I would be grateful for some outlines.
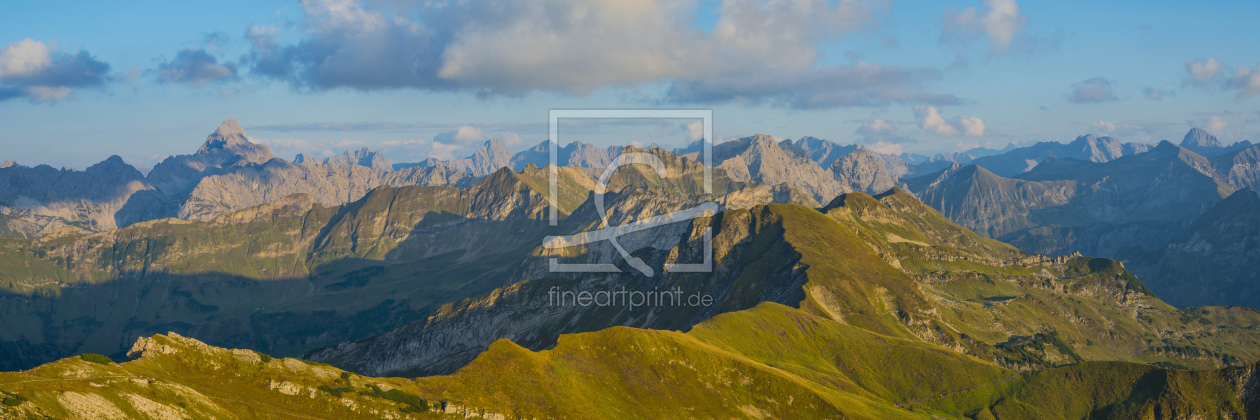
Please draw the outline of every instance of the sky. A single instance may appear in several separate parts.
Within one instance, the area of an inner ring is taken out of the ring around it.
[[[717,143],[758,133],[789,139],[812,136],[889,153],[934,153],[1044,141],[1069,141],[1085,133],[1138,142],[1179,141],[1192,126],[1206,129],[1226,143],[1260,139],[1260,32],[1260,2],[951,0],[947,1],[819,0],[538,0],[534,1],[274,0],[195,2],[143,1],[96,2],[51,0],[5,4],[0,25],[0,160],[82,169],[115,154],[139,168],[151,167],[166,156],[192,153],[223,120],[237,118],[250,137],[288,160],[296,153],[325,156],[363,147],[381,150],[395,163],[468,156],[488,138],[501,139],[514,152],[546,140],[549,109],[711,109]],[[691,139],[688,122],[644,121],[640,124],[607,124],[581,141],[626,144]]]

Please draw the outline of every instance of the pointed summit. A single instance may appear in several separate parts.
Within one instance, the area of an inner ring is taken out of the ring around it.
[[[1206,131],[1199,128],[1192,128],[1186,135],[1180,145],[1181,147],[1190,149],[1205,148],[1220,148],[1224,147],[1215,137]]]
[[[216,131],[207,137],[207,141],[199,148],[197,153],[207,153],[213,150],[230,150],[243,146],[252,144],[246,137],[245,133],[240,127],[237,120],[230,119],[223,122]]]

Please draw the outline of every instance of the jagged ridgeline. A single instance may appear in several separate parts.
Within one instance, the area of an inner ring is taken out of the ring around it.
[[[8,371],[48,363],[23,372],[0,373],[0,417],[220,417],[413,418],[473,415],[490,418],[963,418],[1132,418],[1153,417],[1248,418],[1260,415],[1260,312],[1244,307],[1173,308],[1116,261],[1071,254],[1052,258],[1030,254],[959,226],[898,187],[876,195],[853,192],[820,202],[828,191],[885,186],[898,172],[877,170],[878,155],[755,136],[713,152],[724,161],[713,171],[713,194],[703,194],[703,167],[683,153],[649,150],[668,166],[664,178],[645,166],[622,168],[613,178],[606,198],[611,226],[717,201],[724,212],[620,237],[621,243],[655,273],[640,275],[606,242],[552,251],[541,246],[544,237],[588,230],[602,225],[591,196],[594,181],[590,167],[558,167],[560,224],[549,225],[549,170],[527,162],[518,172],[503,168],[461,186],[379,186],[345,205],[330,205],[311,195],[248,196],[266,203],[187,219],[150,220],[109,231],[52,230],[37,239],[0,238],[0,361]],[[699,306],[556,305],[552,292],[609,291],[618,288],[709,296],[713,303]],[[246,183],[274,170],[316,172],[347,166],[376,170],[372,155],[359,153],[342,158],[374,166],[256,162],[197,181],[203,192],[223,179]],[[864,175],[795,187],[791,181],[816,161]],[[566,262],[614,262],[623,273],[550,273],[551,257]],[[667,273],[665,266],[702,260],[705,229],[712,229],[713,272]],[[204,148],[233,147],[239,127],[224,127]],[[193,212],[200,203],[241,204],[221,194],[193,195],[219,201],[180,201]],[[594,149],[574,147],[570,159],[600,161]],[[1042,172],[1068,167],[1051,161]],[[1204,224],[1202,232],[1219,231],[1221,225]]]
[[[280,355],[298,355],[312,349],[377,335],[427,315],[442,304],[484,294],[520,280],[521,265],[548,234],[565,233],[598,220],[588,200],[595,180],[580,168],[559,168],[559,208],[566,225],[552,228],[547,222],[549,169],[529,166],[517,173],[505,168],[468,187],[381,187],[344,206],[325,206],[304,193],[203,221],[164,218],[91,235],[69,228],[36,239],[0,238],[0,300],[6,309],[0,318],[0,370],[24,369],[67,355],[90,352],[120,357],[137,337],[174,331],[218,345],[252,348]],[[696,163],[656,149],[670,171],[661,179],[649,167],[628,167],[613,177],[609,190],[620,193],[609,200],[616,224],[631,216],[621,210],[655,211],[634,205],[640,200],[655,199],[654,206],[670,209],[709,198],[735,209],[774,201],[814,203],[788,186],[768,186],[736,182],[715,171],[713,196],[702,197],[703,169]],[[570,220],[575,211],[583,216]]]
[[[1260,376],[1257,367],[1260,314],[1240,307],[1178,310],[1163,303],[1115,261],[1076,256],[1051,259],[1022,252],[959,227],[901,190],[877,196],[846,194],[819,209],[790,204],[773,204],[723,212],[674,232],[684,239],[668,252],[643,247],[636,254],[655,266],[691,255],[695,230],[713,226],[716,266],[714,274],[609,277],[636,289],[670,284],[715,295],[717,304],[697,312],[658,308],[642,311],[545,307],[546,292],[553,285],[575,290],[604,286],[599,278],[552,276],[530,279],[437,309],[429,318],[377,338],[355,343],[360,359],[319,357],[359,373],[398,372],[463,359],[445,375],[409,379],[364,377],[321,364],[214,347],[173,334],[138,339],[127,354],[131,361],[118,365],[92,357],[73,357],[20,373],[0,374],[8,414],[75,417],[88,410],[132,417],[301,416],[348,418],[478,416],[492,418],[672,418],[694,416],[749,418],[1138,418],[1170,415],[1206,418],[1245,418],[1259,414]],[[620,212],[661,201],[662,194],[635,189],[620,193]],[[587,227],[585,203],[568,214],[566,230]],[[423,344],[437,341],[453,353],[435,355]],[[353,256],[371,252],[369,245],[339,249]],[[344,346],[326,349],[314,356],[336,354]],[[519,271],[525,276],[537,269],[527,262]]]

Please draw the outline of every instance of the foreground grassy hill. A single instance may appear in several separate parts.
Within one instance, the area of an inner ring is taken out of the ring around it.
[[[503,339],[455,374],[414,379],[364,377],[321,364],[293,359],[277,359],[249,350],[226,350],[173,334],[140,338],[128,353],[132,361],[119,364],[89,355],[65,359],[20,373],[0,373],[1,418],[689,418],[736,418],[971,419],[1082,418],[1111,419],[1146,418],[1253,418],[1259,413],[1260,377],[1255,366],[1193,372],[1123,362],[1083,363],[1028,373],[1014,372],[933,344],[877,334],[777,304],[765,303],[752,309],[720,315],[686,333],[617,327],[597,332],[564,335],[553,349],[534,353]]]

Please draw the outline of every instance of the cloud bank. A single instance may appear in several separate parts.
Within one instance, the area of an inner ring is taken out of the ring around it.
[[[75,89],[99,87],[105,84],[108,80],[109,65],[96,59],[86,51],[71,53],[57,52],[57,43],[45,43],[30,38],[12,43],[0,50],[0,101],[9,99],[24,98],[34,103],[55,102],[72,97]]]
[[[940,105],[960,102],[954,95],[925,92],[924,83],[941,77],[937,71],[865,63],[818,66],[820,42],[867,30],[888,6],[883,0],[724,0],[711,31],[695,27],[696,3],[678,0],[614,1],[541,0],[529,2],[493,0],[473,4],[447,1],[362,3],[352,0],[309,0],[302,3],[304,17],[299,30],[289,33],[271,26],[253,26],[246,34],[253,48],[241,61],[255,74],[308,91],[342,88],[370,90],[406,88],[435,91],[462,90],[487,95],[513,95],[534,91],[555,91],[581,95],[606,86],[633,86],[662,83],[666,89],[657,102],[674,104],[741,102],[797,108],[825,108],[903,103]]]

